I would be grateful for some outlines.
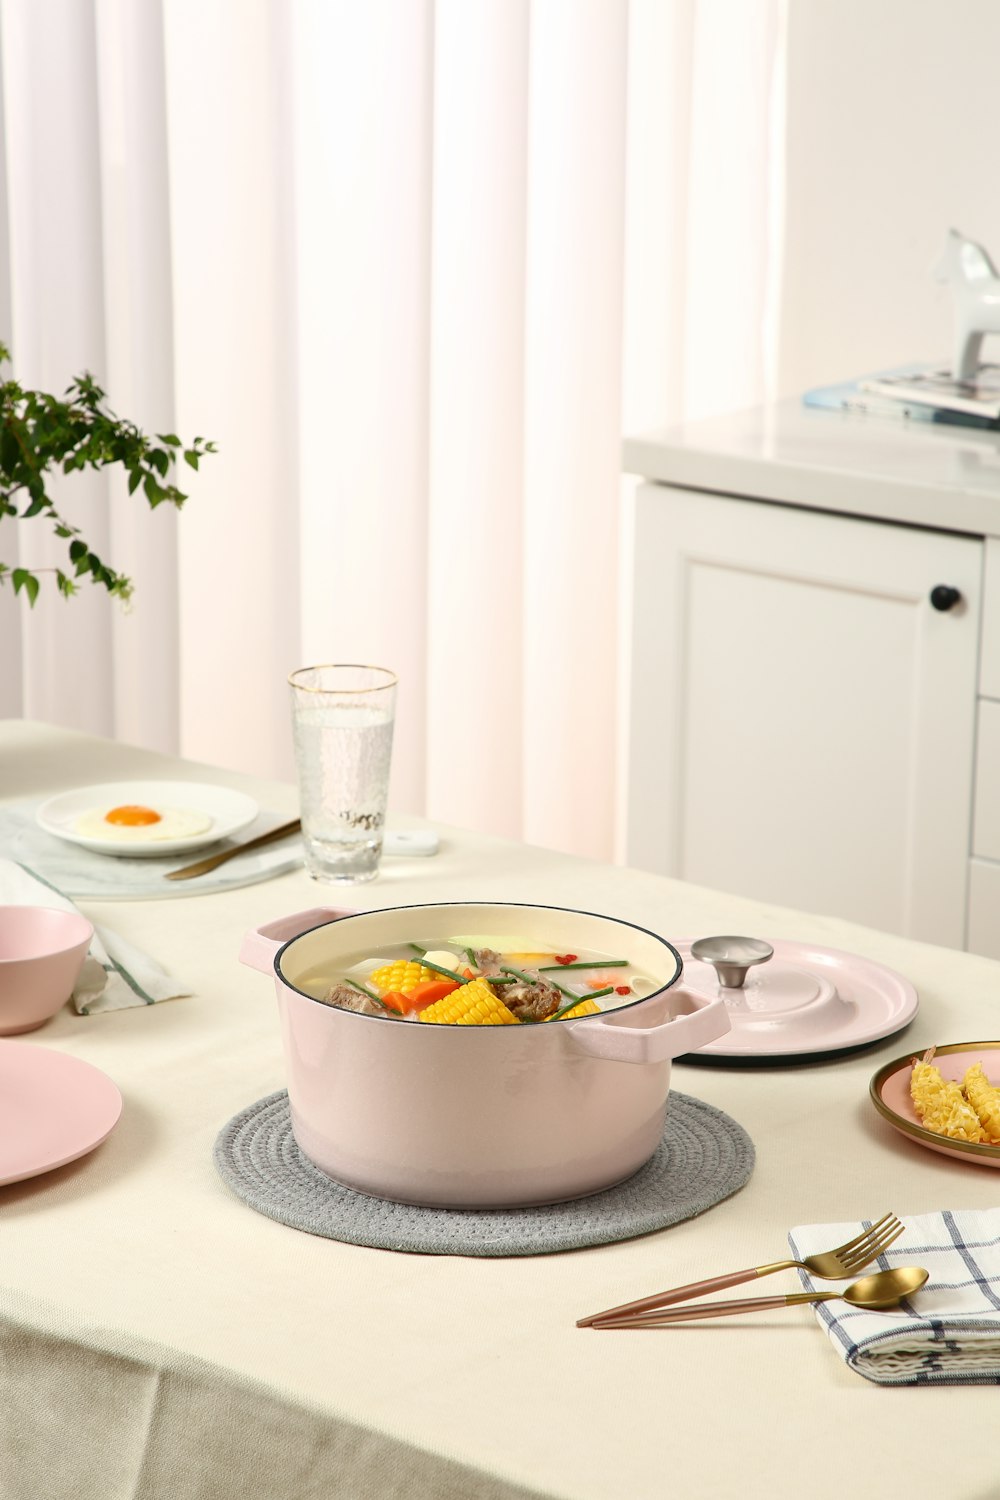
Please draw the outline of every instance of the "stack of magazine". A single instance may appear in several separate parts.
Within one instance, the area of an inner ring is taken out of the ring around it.
[[[915,365],[805,392],[803,400],[807,406],[890,418],[905,421],[951,424],[1000,431],[1000,364],[981,364],[971,381],[955,381],[949,368],[939,363],[932,365]]]

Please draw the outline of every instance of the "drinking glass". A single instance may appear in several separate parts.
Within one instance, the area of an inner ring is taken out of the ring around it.
[[[394,724],[397,677],[386,668],[349,664],[329,664],[298,669],[290,675],[294,744],[307,872],[317,881],[353,883],[367,881],[377,876],[382,847]]]

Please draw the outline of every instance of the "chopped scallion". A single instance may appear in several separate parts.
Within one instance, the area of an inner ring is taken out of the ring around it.
[[[466,983],[465,977],[459,974],[454,970],[441,966],[429,961],[425,956],[421,958],[422,966],[453,980],[460,985]]]
[[[605,959],[586,962],[576,962],[568,964],[545,965],[539,967],[539,973],[554,971],[566,971],[628,966],[629,961],[625,959]]]
[[[532,976],[509,966],[502,966],[503,972],[514,976],[519,980],[530,985],[536,985],[540,983],[551,985],[568,997],[573,993],[554,980],[540,980],[538,976]],[[577,1001],[581,998],[577,996]]]
[[[547,1019],[554,1020],[561,1018],[580,1004],[587,1000],[595,999],[614,992],[614,986],[609,987],[582,995],[575,996]]]

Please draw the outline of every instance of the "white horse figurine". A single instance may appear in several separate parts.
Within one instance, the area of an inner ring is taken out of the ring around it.
[[[972,382],[979,366],[982,341],[985,334],[1000,333],[1000,277],[985,249],[952,229],[949,233],[945,251],[933,272],[936,280],[950,283],[955,295],[955,336],[952,378],[957,381]]]

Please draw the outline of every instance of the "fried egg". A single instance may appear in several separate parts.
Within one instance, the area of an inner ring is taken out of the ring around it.
[[[80,815],[74,823],[74,832],[83,837],[120,844],[171,841],[201,834],[211,829],[213,817],[191,809],[162,807],[156,808],[135,804],[124,804],[108,809],[91,809]]]

